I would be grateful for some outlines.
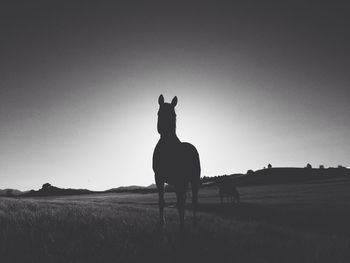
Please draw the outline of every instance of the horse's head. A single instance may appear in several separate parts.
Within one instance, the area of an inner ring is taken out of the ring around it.
[[[177,99],[176,95],[172,100],[171,103],[166,103],[165,104],[163,95],[160,95],[158,99],[159,106],[158,117],[157,129],[159,134],[164,135],[175,134],[176,124],[176,118],[175,107],[177,103]]]

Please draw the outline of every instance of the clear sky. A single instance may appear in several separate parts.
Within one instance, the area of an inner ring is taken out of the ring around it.
[[[270,163],[274,166],[305,166],[308,162],[317,167],[322,163],[326,167],[339,165],[350,166],[350,27],[350,10],[346,2],[296,1],[277,1],[273,4],[267,4],[263,1],[158,1],[88,1],[26,1],[0,5],[0,188],[37,189],[47,182],[59,187],[86,188],[93,190],[103,190],[122,185],[148,185],[154,182],[151,161],[154,147],[159,137],[156,127],[159,94],[163,94],[169,103],[175,94],[178,98],[177,113],[177,133],[180,140],[190,142],[197,147],[201,159],[202,175],[211,176],[259,169]]]

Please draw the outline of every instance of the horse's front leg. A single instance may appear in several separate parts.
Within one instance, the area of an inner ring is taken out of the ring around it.
[[[177,206],[179,214],[180,224],[180,230],[184,230],[184,220],[185,208],[186,196],[186,192],[184,191],[177,191],[176,196],[177,194]]]
[[[159,223],[161,227],[163,226],[165,222],[164,213],[165,200],[164,199],[164,181],[160,180],[157,180],[157,175],[156,178],[156,183],[158,191],[159,199],[158,203],[159,205]]]

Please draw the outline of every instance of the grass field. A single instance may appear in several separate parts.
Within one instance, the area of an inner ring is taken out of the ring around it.
[[[92,195],[40,198],[0,198],[0,262],[181,262],[289,262],[350,262],[350,181],[346,179],[309,182],[301,184],[242,187],[238,189],[241,195],[241,205],[235,207],[227,204],[220,205],[216,187],[200,189],[199,221],[196,229],[191,226],[192,214],[186,211],[186,230],[183,234],[178,231],[178,215],[174,207],[175,197],[173,193],[166,193],[166,224],[162,232],[157,226],[158,210],[156,194],[96,194]]]

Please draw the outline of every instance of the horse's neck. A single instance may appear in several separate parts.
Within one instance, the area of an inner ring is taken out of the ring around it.
[[[166,144],[180,144],[181,142],[175,133],[172,134],[162,135],[161,136],[160,141]]]

